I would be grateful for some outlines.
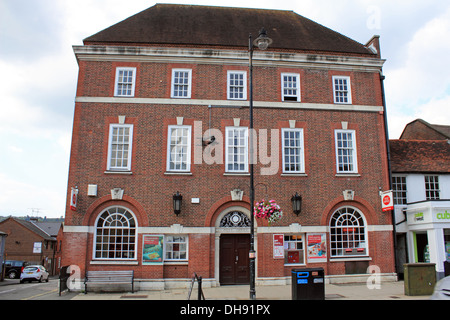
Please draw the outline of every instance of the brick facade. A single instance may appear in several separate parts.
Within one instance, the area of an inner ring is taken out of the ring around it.
[[[187,279],[195,272],[216,286],[219,278],[220,234],[249,232],[248,228],[220,228],[218,224],[226,211],[235,209],[249,215],[249,174],[227,174],[224,162],[208,164],[198,156],[206,153],[201,138],[207,129],[215,129],[217,138],[222,138],[214,147],[225,155],[225,129],[238,123],[242,127],[249,127],[248,101],[227,101],[227,70],[244,70],[249,74],[245,51],[205,50],[200,58],[196,50],[173,48],[171,53],[176,57],[166,57],[168,48],[161,48],[161,55],[156,58],[136,51],[129,52],[111,45],[112,55],[105,55],[86,43],[81,47],[75,47],[79,71],[75,108],[65,227],[64,265],[79,265],[83,275],[85,270],[104,269],[134,269],[137,278],[142,280]],[[309,233],[326,233],[327,257],[325,262],[312,264],[306,260],[306,239],[303,243],[305,265],[324,267],[327,275],[345,275],[345,264],[353,264],[355,259],[330,258],[330,218],[341,207],[354,207],[363,214],[366,224],[368,254],[362,259],[380,267],[381,273],[394,274],[391,219],[389,214],[382,213],[378,191],[389,187],[388,181],[381,87],[379,72],[383,61],[376,57],[356,57],[350,54],[352,66],[340,62],[346,60],[346,53],[318,54],[312,62],[292,62],[287,58],[267,59],[277,53],[260,53],[255,51],[254,70],[254,125],[260,142],[263,130],[268,132],[269,153],[278,164],[270,175],[260,174],[271,165],[261,162],[261,148],[255,170],[256,199],[275,199],[284,212],[283,219],[269,227],[267,222],[256,219],[257,281],[268,279],[287,281],[291,269],[299,266],[285,265],[284,259],[273,259],[273,234],[301,234],[304,240]],[[97,219],[104,210],[114,206],[125,207],[134,214],[137,225],[136,256],[129,262],[95,259],[93,254]],[[188,260],[148,265],[143,263],[143,238],[144,234],[184,235],[188,238]],[[107,167],[110,125],[119,123],[119,116],[125,116],[124,124],[133,124],[131,172],[110,172]],[[189,173],[181,174],[167,171],[168,127],[180,124],[191,127],[191,164]],[[305,172],[297,175],[283,173],[281,128],[303,128]],[[336,164],[335,129],[355,130],[358,169],[356,174],[338,174]],[[116,67],[136,67],[135,96],[128,98],[114,97]],[[172,72],[174,68],[192,69],[192,90],[190,99],[171,99]],[[281,102],[281,73],[295,73],[300,75],[301,102]],[[333,79],[335,75],[350,77],[352,105],[337,105],[333,103]],[[291,198],[296,192],[303,197],[302,212],[298,217],[292,211]],[[181,212],[177,217],[173,212],[172,197],[178,190],[183,196]],[[69,209],[71,188],[76,186],[79,190],[76,211]],[[245,192],[242,200],[233,202],[230,193],[235,188]],[[123,199],[112,199],[112,188],[123,188]],[[343,190],[354,190],[354,200],[344,200]],[[88,185],[97,185],[97,196],[87,195]],[[278,153],[272,155],[271,145],[279,145]],[[299,52],[297,59],[306,59],[307,55]]]

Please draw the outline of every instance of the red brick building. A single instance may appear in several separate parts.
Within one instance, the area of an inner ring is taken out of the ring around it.
[[[254,123],[256,142],[255,183],[256,201],[274,199],[284,213],[282,219],[269,225],[266,219],[255,219],[256,283],[289,283],[292,269],[306,266],[323,267],[330,282],[345,275],[366,273],[368,267],[374,265],[385,276],[395,276],[391,215],[382,212],[379,191],[389,189],[381,78],[383,62],[380,56],[379,38],[375,36],[367,44],[363,45],[291,11],[266,10],[158,4],[84,40],[84,45],[73,47],[79,66],[64,233],[65,241],[63,264],[80,266],[82,277],[86,270],[133,269],[142,289],[184,285],[194,272],[202,276],[206,285],[249,283],[248,257],[250,237],[249,160],[249,33],[255,39],[263,26],[273,42],[266,51],[255,50],[253,55]],[[291,199],[295,193],[302,196],[302,206],[299,215],[293,213]],[[173,200],[178,192],[182,197],[181,211],[174,213]],[[71,202],[76,191],[76,208]]]

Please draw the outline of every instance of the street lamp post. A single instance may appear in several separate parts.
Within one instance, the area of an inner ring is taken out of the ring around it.
[[[249,140],[249,154],[250,186],[250,192],[251,216],[250,220],[251,224],[250,229],[251,229],[250,246],[249,256],[250,264],[250,300],[256,300],[255,277],[255,263],[256,257],[254,247],[254,204],[255,200],[254,183],[254,166],[253,131],[253,56],[253,52],[255,44],[260,50],[266,50],[273,40],[268,37],[264,28],[260,29],[259,37],[252,42],[252,34],[249,35],[249,85],[250,89],[249,96],[250,94],[249,103],[250,117]]]

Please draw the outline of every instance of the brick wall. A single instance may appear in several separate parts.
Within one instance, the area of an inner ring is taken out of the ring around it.
[[[180,99],[180,105],[165,105],[148,103],[110,103],[76,102],[75,109],[72,149],[68,188],[78,186],[79,190],[77,210],[72,212],[67,205],[66,226],[94,226],[95,220],[102,210],[113,205],[124,205],[136,215],[138,227],[169,227],[175,223],[187,227],[213,227],[216,220],[208,220],[212,208],[220,208],[219,203],[229,203],[230,191],[236,188],[243,190],[246,198],[249,194],[249,177],[224,175],[225,164],[191,164],[191,175],[166,175],[168,125],[177,124],[177,117],[183,117],[183,124],[192,126],[193,135],[195,121],[202,121],[202,133],[209,128],[219,129],[225,137],[225,126],[232,126],[234,117],[241,119],[241,126],[249,126],[248,108],[210,108],[206,105],[183,105]],[[378,190],[388,188],[383,116],[380,112],[279,108],[254,108],[254,122],[256,130],[289,128],[289,120],[296,120],[296,127],[304,129],[305,176],[283,176],[281,149],[278,156],[279,170],[275,175],[261,176],[260,171],[264,166],[258,163],[255,167],[256,200],[269,197],[277,200],[286,214],[278,225],[285,226],[295,223],[305,226],[326,226],[333,211],[344,204],[360,208],[370,224],[391,225],[390,215],[382,214]],[[196,64],[90,61],[79,60],[78,97],[113,97],[116,67],[137,67],[135,98],[170,98],[171,68],[192,68],[192,99],[227,100],[227,70],[249,70],[244,66]],[[350,76],[353,105],[382,106],[379,73],[298,68],[254,67],[255,101],[281,102],[281,72],[300,73],[301,103],[333,104],[332,75]],[[189,234],[189,265],[141,266],[142,236],[138,240],[136,277],[151,278],[191,277],[193,272],[200,272],[205,277],[214,277],[215,235],[203,234]],[[126,115],[125,123],[134,125],[131,175],[106,173],[109,125],[118,122],[118,115]],[[341,122],[348,122],[348,128],[356,131],[358,163],[358,176],[336,176],[334,129],[342,128]],[[102,267],[91,264],[93,236],[82,233],[66,233],[64,259],[64,264],[76,264],[94,269]],[[262,277],[280,277],[289,275],[289,268],[284,266],[283,260],[274,260],[272,256],[272,234],[259,234],[258,239],[258,275]],[[391,239],[391,232],[370,232],[369,250],[373,262],[382,265],[382,269],[389,273],[393,270]],[[303,196],[302,212],[298,217],[292,213],[290,197],[297,192]],[[178,217],[173,213],[172,195],[178,191],[183,195],[182,213]],[[341,274],[345,272],[343,263],[326,263],[327,274]],[[110,190],[117,187],[123,188],[125,196],[121,201],[111,201]],[[347,189],[355,190],[355,201],[345,202],[341,192]],[[97,184],[98,197],[88,197],[87,191],[88,184]],[[192,137],[192,162],[196,144],[202,143]],[[200,204],[191,204],[191,198],[200,198]],[[259,226],[268,224],[257,221]],[[281,148],[281,134],[278,140]]]

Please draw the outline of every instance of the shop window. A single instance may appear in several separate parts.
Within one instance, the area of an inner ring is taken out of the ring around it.
[[[367,237],[364,217],[360,211],[352,207],[342,207],[335,212],[332,217],[330,223],[330,235],[331,239],[330,243],[331,247],[331,256],[334,257],[361,256],[367,255]]]
[[[165,261],[173,261],[188,260],[188,236],[165,236]]]
[[[131,260],[136,258],[136,231],[137,227],[134,216],[129,210],[123,207],[110,207],[102,212],[99,216],[96,223],[96,230],[94,248],[94,259]]]
[[[305,254],[304,247],[304,235],[284,235],[284,264],[305,264],[304,252]]]

